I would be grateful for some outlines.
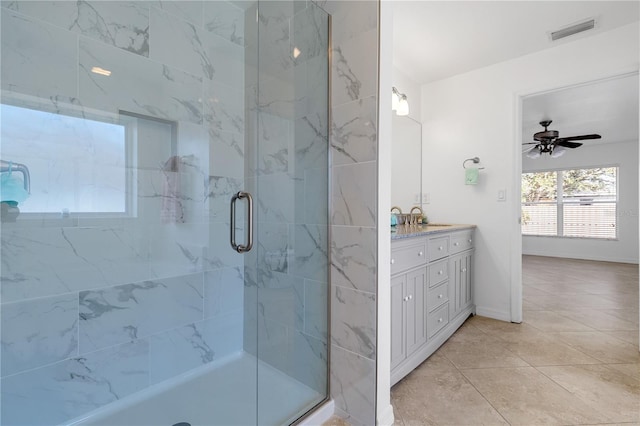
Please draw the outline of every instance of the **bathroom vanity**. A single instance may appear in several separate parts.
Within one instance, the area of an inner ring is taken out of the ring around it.
[[[472,276],[474,244],[474,225],[423,225],[421,226],[396,226],[391,235],[391,385],[395,384],[419,365],[440,347],[464,322],[475,310],[473,299]]]

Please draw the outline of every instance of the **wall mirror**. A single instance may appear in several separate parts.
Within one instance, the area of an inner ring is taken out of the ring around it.
[[[422,124],[408,116],[399,116],[393,113],[392,130],[392,160],[391,205],[400,207],[404,213],[409,213],[412,206],[421,205],[422,179]]]

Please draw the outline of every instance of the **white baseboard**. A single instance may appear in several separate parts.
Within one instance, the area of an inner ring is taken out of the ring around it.
[[[626,258],[611,257],[606,255],[606,251],[602,251],[600,254],[592,255],[577,255],[574,253],[564,253],[552,252],[541,250],[542,251],[532,250],[523,250],[523,255],[551,257],[574,259],[588,260],[610,262],[620,263],[639,264],[638,259]]]
[[[305,418],[298,424],[301,426],[316,426],[321,425],[331,418],[335,412],[335,405],[333,399],[331,399],[325,403]]]
[[[393,425],[395,420],[394,415],[393,408],[391,404],[389,404],[383,411],[383,412],[379,414],[377,419],[376,420],[376,425],[381,426],[391,426]]]
[[[499,311],[489,308],[485,308],[480,306],[476,306],[476,315],[504,321],[511,322],[511,316],[510,312]]]

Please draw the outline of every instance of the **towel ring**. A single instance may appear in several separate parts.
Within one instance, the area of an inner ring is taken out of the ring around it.
[[[474,157],[472,158],[471,158],[464,160],[463,164],[463,168],[466,169],[466,164],[468,161],[472,161],[474,164],[478,164],[480,161],[479,157]],[[483,167],[481,167],[477,169],[480,170],[486,169]]]

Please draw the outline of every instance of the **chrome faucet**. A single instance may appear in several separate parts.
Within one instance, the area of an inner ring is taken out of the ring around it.
[[[4,173],[5,172],[15,171],[23,174],[23,181],[24,189],[30,194],[30,175],[28,167],[24,164],[8,162],[9,161],[0,160],[0,172]]]
[[[418,222],[417,218],[420,217],[421,219],[424,215],[424,213],[421,207],[417,206],[415,206],[411,208],[410,213],[410,220],[411,224],[417,224]],[[413,212],[417,209],[420,213],[420,216],[416,216]]]

